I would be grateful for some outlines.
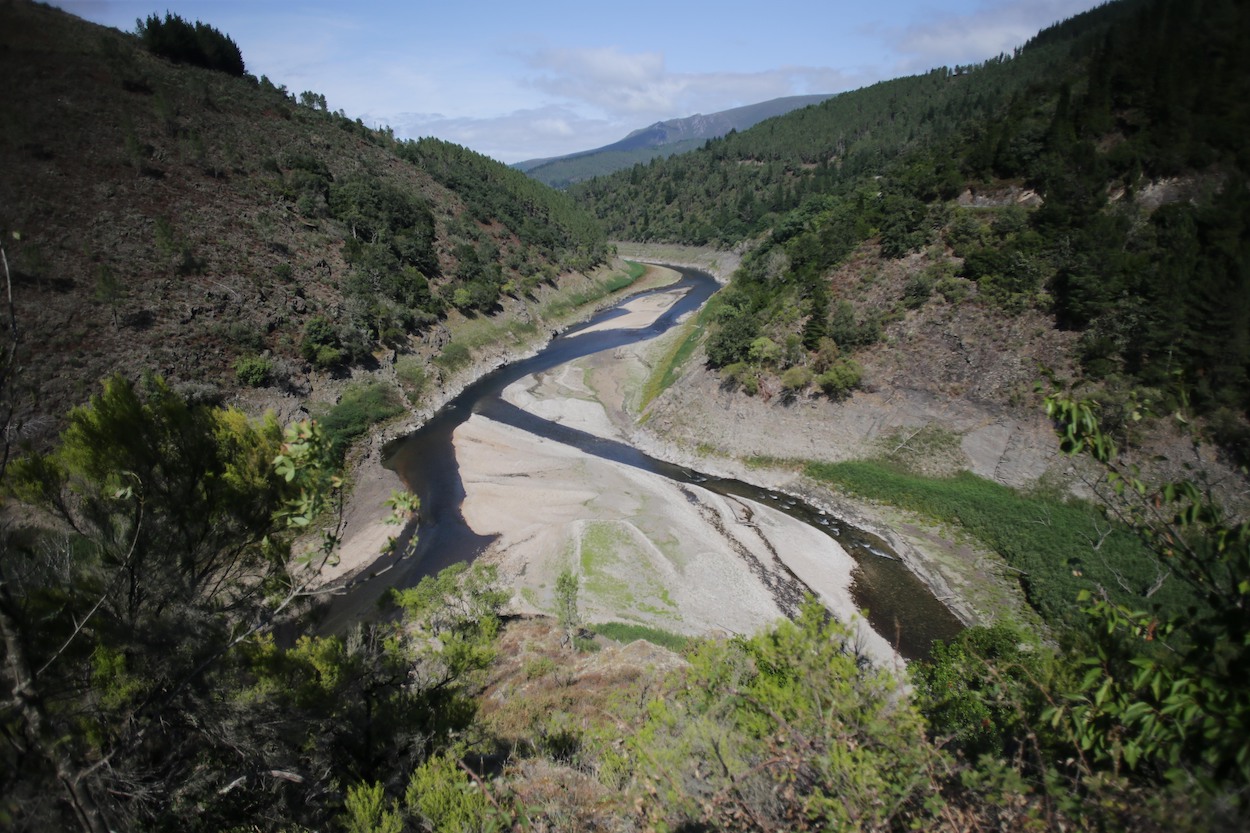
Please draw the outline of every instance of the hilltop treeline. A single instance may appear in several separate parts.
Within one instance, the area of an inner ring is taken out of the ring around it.
[[[1016,51],[980,65],[885,82],[717,141],[699,151],[584,184],[572,190],[617,236],[725,245],[756,241],[744,269],[725,299],[721,330],[708,354],[717,366],[747,362],[755,339],[801,336],[805,350],[780,367],[809,366],[826,334],[842,349],[863,345],[881,321],[847,322],[847,308],[828,296],[826,277],[865,241],[875,241],[888,259],[924,251],[934,264],[900,299],[900,311],[920,304],[935,290],[952,299],[990,305],[1008,314],[1030,308],[1052,313],[1059,327],[1081,332],[1079,363],[1090,380],[1123,379],[1162,411],[1185,399],[1223,424],[1225,444],[1243,443],[1235,424],[1250,404],[1250,283],[1247,279],[1246,127],[1249,67],[1239,44],[1250,29],[1244,6],[1225,0],[1185,3],[1164,0],[1124,0],[1050,28]],[[797,306],[805,320],[783,325],[778,315]]]
[[[154,54],[178,63],[187,63],[237,76],[245,75],[245,66],[239,46],[229,37],[212,26],[199,21],[189,22],[177,15],[167,12],[163,20],[156,13],[136,22],[136,32],[145,48]]]

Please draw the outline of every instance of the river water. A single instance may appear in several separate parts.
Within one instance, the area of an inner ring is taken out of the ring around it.
[[[383,556],[370,569],[371,578],[356,581],[327,606],[322,624],[323,630],[338,630],[378,609],[391,587],[405,588],[456,563],[471,561],[495,539],[472,532],[459,511],[465,494],[452,444],[453,431],[475,413],[575,448],[588,455],[608,459],[724,495],[734,495],[768,505],[833,537],[857,562],[852,592],[858,607],[867,610],[869,623],[907,658],[924,657],[934,639],[950,639],[962,629],[958,620],[900,561],[885,541],[789,496],[736,480],[712,477],[650,457],[626,443],[599,437],[533,415],[504,401],[502,391],[513,382],[586,356],[659,335],[702,305],[719,286],[711,276],[698,270],[681,268],[682,281],[655,291],[664,293],[684,288],[685,294],[651,325],[640,329],[583,330],[624,314],[617,306],[603,311],[587,322],[556,337],[539,354],[495,370],[472,384],[414,433],[391,444],[385,452],[385,465],[398,473],[421,501],[420,520],[404,536],[417,535],[417,543],[410,554]]]

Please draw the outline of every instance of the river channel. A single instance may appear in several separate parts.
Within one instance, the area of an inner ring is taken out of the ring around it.
[[[494,541],[494,536],[477,534],[466,522],[461,510],[466,493],[453,443],[453,432],[476,414],[570,448],[588,456],[618,463],[688,486],[769,506],[833,538],[856,562],[851,590],[856,606],[867,611],[869,624],[906,658],[924,657],[934,639],[949,639],[960,631],[960,622],[898,558],[886,542],[791,496],[736,480],[714,477],[654,458],[621,441],[603,438],[535,415],[504,401],[503,390],[518,380],[554,369],[580,358],[655,337],[703,305],[719,286],[708,273],[682,267],[680,282],[628,298],[632,301],[651,293],[684,291],[683,295],[648,326],[638,329],[603,329],[599,327],[624,313],[618,305],[559,335],[535,356],[501,367],[473,383],[416,431],[385,449],[385,465],[398,473],[420,500],[420,518],[404,536],[417,535],[417,544],[401,555],[382,556],[325,609],[322,628],[339,631],[353,621],[373,615],[391,587],[407,588],[451,565],[475,559]]]

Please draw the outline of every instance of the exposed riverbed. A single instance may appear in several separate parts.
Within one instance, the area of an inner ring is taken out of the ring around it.
[[[906,656],[922,654],[931,638],[952,636],[960,624],[897,559],[884,542],[792,497],[737,481],[716,479],[648,457],[629,444],[619,397],[591,389],[579,361],[591,355],[599,368],[621,359],[614,387],[628,387],[640,380],[627,378],[650,341],[703,303],[717,286],[710,276],[684,269],[681,284],[640,296],[555,339],[541,354],[494,372],[473,385],[417,432],[390,448],[388,462],[423,501],[415,553],[404,558],[384,557],[348,581],[350,588],[331,605],[328,626],[337,628],[370,614],[389,586],[408,586],[450,564],[474,558],[494,561],[514,590],[514,606],[521,610],[551,610],[555,575],[571,568],[582,578],[581,606],[586,619],[638,622],[682,633],[752,632],[791,612],[805,593],[814,592],[839,618],[857,627],[862,648],[882,661],[894,656],[892,644]],[[857,609],[868,607],[872,628],[857,620]]]

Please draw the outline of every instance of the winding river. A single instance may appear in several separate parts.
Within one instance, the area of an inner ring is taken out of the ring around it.
[[[368,579],[354,581],[328,605],[321,627],[335,631],[376,609],[389,587],[407,588],[451,565],[474,559],[495,539],[475,533],[465,521],[460,508],[466,494],[453,445],[453,432],[476,413],[587,454],[636,468],[684,484],[694,484],[719,495],[734,496],[767,505],[836,539],[857,563],[852,591],[856,605],[868,611],[868,622],[908,659],[926,655],[933,639],[948,639],[960,631],[960,623],[900,561],[886,542],[792,497],[736,480],[713,477],[653,458],[626,443],[597,436],[531,414],[505,401],[501,393],[513,382],[586,356],[659,335],[704,303],[719,286],[709,274],[681,267],[681,281],[651,292],[684,291],[684,295],[648,327],[637,329],[590,329],[623,314],[618,306],[600,312],[589,321],[560,334],[535,356],[501,367],[473,383],[415,432],[387,447],[384,464],[398,473],[421,500],[422,513],[415,529],[406,530],[405,536],[417,534],[417,543],[409,554],[383,556],[370,567]]]

